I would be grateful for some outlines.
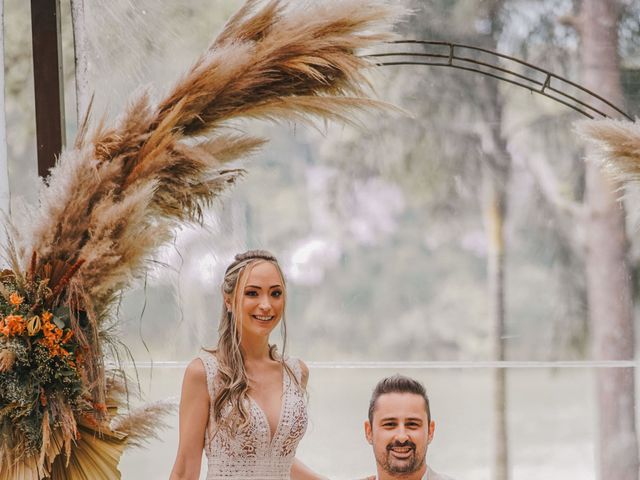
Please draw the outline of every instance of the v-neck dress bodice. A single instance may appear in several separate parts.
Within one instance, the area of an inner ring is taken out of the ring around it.
[[[294,459],[297,446],[306,431],[308,421],[306,399],[304,394],[287,372],[283,372],[282,401],[279,419],[276,429],[272,433],[267,417],[255,400],[250,398],[247,405],[249,414],[249,424],[239,431],[231,432],[217,425],[213,413],[213,401],[216,389],[218,365],[217,359],[211,353],[203,352],[199,356],[205,367],[210,403],[209,419],[205,434],[205,451],[208,461],[208,469],[207,480],[237,479],[250,480],[289,480],[291,468]],[[302,375],[300,360],[287,358],[286,362],[300,384]],[[232,407],[228,403],[223,410],[223,417],[227,417]]]

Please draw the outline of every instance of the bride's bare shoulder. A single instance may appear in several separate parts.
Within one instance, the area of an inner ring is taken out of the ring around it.
[[[207,371],[205,365],[205,361],[202,356],[198,356],[190,361],[186,368],[184,378],[185,383],[188,382],[200,382],[204,381],[206,385],[206,381]]]

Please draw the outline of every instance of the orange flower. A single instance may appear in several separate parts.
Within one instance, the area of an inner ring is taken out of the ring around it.
[[[46,311],[42,313],[42,318],[43,322],[48,322],[53,318],[53,314],[47,311]]]
[[[49,350],[50,355],[54,357],[57,356],[63,358],[67,358],[72,354],[60,345],[67,343],[73,336],[73,332],[69,331],[63,336],[63,331],[50,323],[45,323],[42,328],[45,337],[37,341]],[[75,368],[75,363],[70,359],[70,365]]]
[[[19,335],[23,334],[26,328],[26,323],[22,316],[18,315],[8,315],[4,320],[4,326],[2,329],[2,333],[6,336],[12,336]]]
[[[43,316],[43,321],[42,328],[44,335],[46,339],[53,342],[58,341],[62,338],[63,333],[61,329],[54,324],[44,318],[44,313]]]
[[[20,306],[23,302],[24,301],[24,297],[20,296],[17,292],[12,292],[9,298],[9,301],[12,305],[16,307]]]
[[[68,330],[66,334],[64,336],[61,341],[62,344],[65,344],[69,342],[73,336],[74,335],[73,331],[69,330]]]

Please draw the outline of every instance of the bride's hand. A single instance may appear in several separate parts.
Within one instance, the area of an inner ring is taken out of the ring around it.
[[[299,460],[295,458],[292,466],[291,473],[291,480],[330,480],[329,478],[318,474],[314,472],[305,465]]]

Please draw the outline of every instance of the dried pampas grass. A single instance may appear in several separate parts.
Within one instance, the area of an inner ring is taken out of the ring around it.
[[[158,434],[160,429],[167,428],[167,424],[159,420],[168,414],[173,413],[176,409],[176,402],[171,400],[165,400],[145,404],[133,410],[127,414],[116,417],[112,420],[110,426],[112,430],[120,432],[127,435],[127,441],[129,446],[138,447],[144,446],[150,439],[159,438]]]
[[[575,123],[575,130],[582,138],[596,147],[594,154],[597,161],[601,162],[606,171],[610,172],[615,179],[625,182],[640,182],[640,123],[625,120],[603,119],[601,120],[583,120]]]
[[[388,28],[401,11],[381,0],[256,1],[249,0],[228,22],[218,37],[165,97],[155,104],[146,90],[138,93],[112,127],[103,120],[91,127],[89,110],[72,148],[63,152],[40,193],[38,206],[12,218],[7,255],[17,279],[27,275],[60,279],[55,294],[70,308],[73,331],[86,354],[83,378],[97,411],[88,424],[87,418],[67,418],[64,428],[43,426],[46,439],[42,457],[27,459],[20,466],[43,465],[33,477],[40,479],[50,471],[55,478],[77,478],[90,463],[97,469],[88,478],[117,478],[117,461],[126,443],[139,444],[151,436],[158,417],[167,412],[167,404],[152,404],[118,418],[115,409],[124,405],[121,387],[106,380],[104,359],[108,336],[107,325],[114,325],[113,312],[117,296],[145,273],[146,261],[171,238],[176,225],[203,220],[203,210],[239,179],[244,172],[228,163],[256,152],[266,140],[241,133],[229,133],[230,122],[239,118],[283,120],[335,119],[350,122],[358,111],[389,107],[370,98],[365,72],[372,64],[358,52],[392,36]],[[6,458],[9,443],[0,446],[0,459]],[[17,478],[32,478],[22,471]],[[95,457],[96,451],[105,453],[102,459]]]
[[[85,123],[80,130],[74,148],[63,153],[41,193],[40,207],[31,212],[30,222],[19,224],[18,253],[24,264],[34,250],[38,252],[40,265],[59,258],[70,264],[81,258],[86,262],[72,281],[80,305],[91,304],[92,321],[98,322],[110,300],[144,271],[144,260],[170,238],[176,223],[202,220],[202,209],[237,180],[243,171],[224,165],[254,152],[265,141],[248,135],[230,135],[223,130],[229,121],[244,117],[276,120],[322,118],[350,121],[356,111],[383,105],[368,98],[364,72],[371,64],[356,52],[390,37],[388,30],[389,19],[400,12],[381,1],[351,0],[312,2],[290,7],[280,0],[266,2],[250,1],[231,18],[219,36],[163,100],[154,106],[147,91],[138,95],[113,127],[106,127],[103,121],[91,131]],[[211,140],[198,143],[184,141],[206,133],[213,134]]]

